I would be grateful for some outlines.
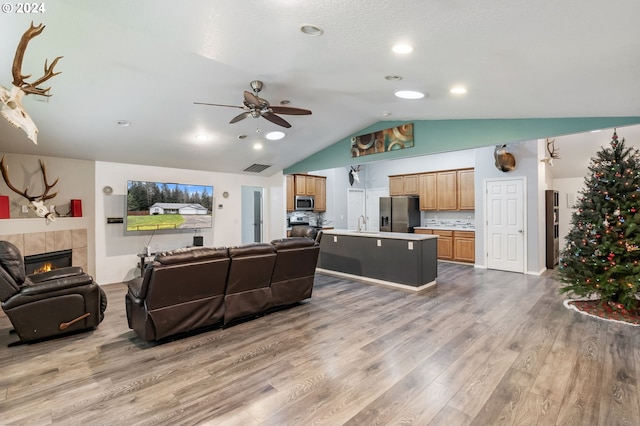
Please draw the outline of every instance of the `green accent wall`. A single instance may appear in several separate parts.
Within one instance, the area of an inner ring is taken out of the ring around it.
[[[640,124],[640,116],[628,117],[549,118],[527,119],[491,119],[445,120],[395,121],[381,121],[347,137],[299,162],[292,165],[284,170],[284,174],[301,173],[367,163],[376,161],[425,155],[523,141],[533,140],[585,132],[593,130]],[[352,158],[350,150],[352,137],[414,122],[414,147]]]

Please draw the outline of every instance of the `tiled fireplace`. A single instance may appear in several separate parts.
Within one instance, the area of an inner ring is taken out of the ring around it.
[[[66,250],[71,250],[71,266],[81,266],[87,272],[88,256],[88,241],[86,229],[72,229],[68,230],[62,230],[19,234],[1,235],[0,239],[9,241],[16,245],[21,252],[25,257],[59,251]]]

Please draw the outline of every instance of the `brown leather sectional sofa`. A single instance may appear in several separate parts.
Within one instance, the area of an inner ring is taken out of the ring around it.
[[[274,308],[294,304],[311,296],[319,248],[319,243],[304,237],[275,240],[270,243],[256,243],[230,248],[215,248],[197,247],[158,254],[145,270],[143,276],[130,281],[125,299],[128,324],[142,340],[149,341],[162,339],[178,334],[218,324],[224,324],[264,313]]]

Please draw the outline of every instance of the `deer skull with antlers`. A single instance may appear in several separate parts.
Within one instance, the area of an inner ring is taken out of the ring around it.
[[[47,65],[47,60],[45,60],[44,71],[44,75],[31,83],[24,81],[32,75],[23,75],[21,71],[23,58],[28,44],[31,39],[41,34],[45,27],[44,25],[34,26],[32,21],[30,28],[23,34],[17,47],[12,68],[13,80],[11,90],[0,85],[0,98],[1,106],[0,113],[14,126],[23,130],[32,141],[37,145],[37,137],[38,131],[37,127],[22,105],[22,99],[25,95],[32,94],[49,97],[49,93],[50,87],[46,88],[40,88],[38,86],[59,73],[52,72],[60,57],[54,59],[50,66]]]
[[[544,158],[539,161],[544,162],[550,166],[553,166],[553,160],[556,159],[560,159],[558,149],[556,149],[555,144],[555,139],[550,140],[547,137],[546,142],[546,148],[549,155],[544,157]]]
[[[0,170],[3,178],[9,189],[20,195],[29,201],[28,207],[34,210],[37,216],[47,219],[47,221],[55,221],[55,215],[43,204],[46,200],[54,198],[58,193],[49,194],[49,192],[58,182],[59,178],[57,179],[50,185],[47,180],[46,173],[46,168],[44,162],[40,159],[40,166],[43,176],[45,188],[44,192],[38,196],[33,196],[28,194],[29,186],[23,191],[21,191],[11,184],[8,174],[8,168],[5,162],[5,157],[4,154],[0,162]]]

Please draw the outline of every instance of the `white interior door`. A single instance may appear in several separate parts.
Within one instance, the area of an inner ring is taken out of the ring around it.
[[[365,191],[362,189],[348,189],[348,197],[347,201],[348,203],[347,210],[348,208],[347,225],[349,230],[357,230],[358,219],[361,215],[366,216],[365,197]]]
[[[380,208],[379,201],[380,197],[385,197],[389,195],[388,188],[376,188],[372,189],[366,189],[366,217],[367,219],[366,230],[375,232],[379,231],[380,223]]]
[[[241,222],[242,234],[241,239],[241,243],[262,242],[263,232],[263,194],[264,188],[260,187],[241,186],[241,201],[242,205]]]
[[[486,182],[486,199],[485,203],[487,210],[487,268],[524,273],[525,266],[524,203],[525,196],[524,191],[524,182],[520,179],[512,180],[498,180]]]

